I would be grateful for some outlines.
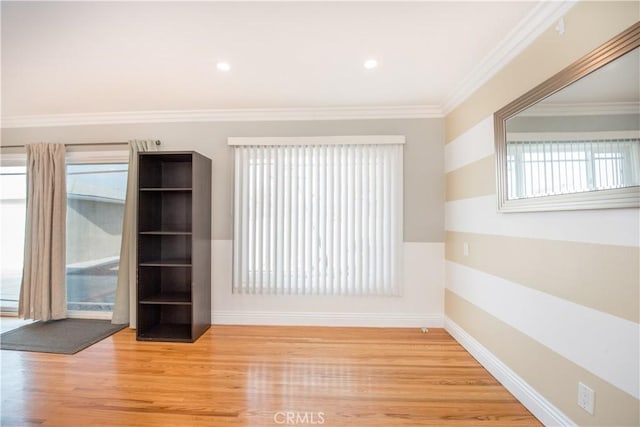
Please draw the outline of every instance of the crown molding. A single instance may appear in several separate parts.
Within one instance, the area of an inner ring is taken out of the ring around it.
[[[174,111],[145,111],[41,115],[8,116],[2,118],[2,128],[48,127],[115,124],[143,123],[193,122],[252,121],[283,121],[381,119],[422,118],[442,118],[443,114],[439,106],[428,105],[410,106],[342,107],[310,108],[249,109],[178,110]]]
[[[296,108],[234,109],[117,112],[37,115],[3,116],[1,122],[1,128],[48,127],[140,123],[195,122],[251,121],[347,120],[368,119],[435,118],[442,118],[458,106],[528,46],[571,8],[579,0],[564,0],[558,1],[548,0],[540,3],[489,53],[447,97],[441,105],[350,107]]]
[[[545,1],[539,4],[527,15],[519,23],[461,82],[446,98],[441,109],[445,115],[451,112],[525,49],[538,37],[553,24],[562,17],[576,4],[578,0],[564,0],[560,1]]]
[[[517,114],[520,117],[537,117],[560,116],[581,116],[604,115],[619,115],[640,114],[640,102],[619,102],[597,103],[555,103],[551,104],[539,103]]]

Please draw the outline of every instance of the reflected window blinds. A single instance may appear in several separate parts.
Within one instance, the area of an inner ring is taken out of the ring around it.
[[[611,189],[640,185],[640,138],[587,139],[567,140],[529,140],[520,138],[507,141],[507,170],[509,181],[509,199],[514,199]]]

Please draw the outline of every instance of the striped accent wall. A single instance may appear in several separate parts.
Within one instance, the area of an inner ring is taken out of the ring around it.
[[[580,2],[565,15],[566,33],[561,37],[551,28],[446,118],[447,140],[445,147],[446,194],[445,217],[446,238],[445,243],[446,273],[445,308],[446,322],[462,329],[576,425],[587,426],[640,426],[640,209],[628,209],[526,213],[497,213],[493,124],[493,112],[636,22],[640,16],[640,5],[636,2]],[[578,381],[595,390],[595,410],[592,416],[577,405]]]

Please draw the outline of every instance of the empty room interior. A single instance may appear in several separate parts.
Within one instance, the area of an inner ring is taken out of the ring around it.
[[[1,426],[268,426],[291,425],[362,426],[640,426],[640,2],[634,1],[9,1],[1,0],[0,281]]]

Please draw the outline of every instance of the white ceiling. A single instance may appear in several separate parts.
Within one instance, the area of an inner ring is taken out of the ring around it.
[[[442,106],[476,68],[540,2],[515,1],[501,2],[102,2],[2,2],[2,116],[170,110],[403,106]],[[367,71],[361,66],[371,56],[381,63],[377,70]],[[215,68],[219,59],[231,63],[231,71],[223,74]]]

